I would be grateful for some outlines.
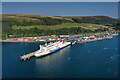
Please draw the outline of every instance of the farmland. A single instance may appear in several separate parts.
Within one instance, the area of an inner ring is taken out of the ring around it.
[[[63,23],[59,25],[45,26],[46,25],[33,26],[15,26],[12,28],[17,30],[18,29],[31,29],[36,27],[36,28],[44,30],[55,30],[65,28],[79,27],[86,29],[93,30],[93,31],[97,29],[104,28],[108,28],[108,26],[99,25],[95,24],[85,23],[77,24],[79,23]]]

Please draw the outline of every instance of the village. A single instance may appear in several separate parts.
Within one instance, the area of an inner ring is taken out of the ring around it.
[[[25,37],[13,38],[9,38],[5,40],[2,41],[5,42],[52,42],[57,41],[61,39],[63,39],[67,41],[72,41],[73,40],[78,42],[78,43],[90,41],[99,40],[106,38],[112,38],[113,36],[119,34],[115,31],[110,31],[112,32],[106,32],[105,34],[101,34],[87,35],[53,35],[43,36],[29,37]]]

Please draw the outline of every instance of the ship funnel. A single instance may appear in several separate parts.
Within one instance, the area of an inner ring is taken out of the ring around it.
[[[62,39],[58,41],[63,42],[64,42],[64,39]]]

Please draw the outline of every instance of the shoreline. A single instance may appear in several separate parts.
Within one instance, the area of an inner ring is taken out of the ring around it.
[[[95,41],[100,40],[112,38],[115,36],[119,35],[117,34],[113,34],[112,36],[108,36],[104,38],[95,39],[91,40],[84,41],[76,42],[77,43],[82,43]]]
[[[0,42],[13,42],[17,43],[15,42],[20,43],[18,42],[23,43],[40,43],[51,42],[55,42],[53,41],[10,41],[0,40]],[[110,36],[108,36],[104,38],[95,39],[91,40],[81,41],[75,42],[78,43],[82,43],[95,41],[100,40],[111,38],[113,38],[113,36],[117,36],[119,34],[113,34]],[[54,40],[57,41],[59,40]]]
[[[23,43],[40,43],[51,42],[55,42],[53,41],[5,41],[4,40],[0,41],[1,42],[9,42],[20,43],[18,42]],[[57,39],[56,41],[58,41]]]

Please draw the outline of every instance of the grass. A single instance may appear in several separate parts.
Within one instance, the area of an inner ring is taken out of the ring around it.
[[[24,14],[2,14],[3,21],[4,20],[17,20],[19,23],[19,19],[21,21],[25,20],[28,21],[34,20],[32,21],[39,21],[41,20],[37,18],[46,18],[59,19],[64,19],[70,21],[74,21],[72,19],[63,17],[59,17],[51,16],[37,15],[30,15],[26,14],[28,15]]]
[[[108,28],[108,26],[99,25],[95,24],[83,23],[80,24],[76,23],[63,23],[59,25],[45,26],[46,25],[33,26],[14,26],[13,29],[29,29],[37,27],[39,29],[46,30],[50,29],[48,30],[56,30],[62,28],[69,28],[76,27],[80,27],[91,30],[94,30],[102,28]]]

